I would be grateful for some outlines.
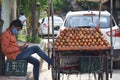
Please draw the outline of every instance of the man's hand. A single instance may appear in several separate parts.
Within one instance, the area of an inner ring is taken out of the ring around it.
[[[26,48],[29,46],[26,42],[23,46]]]
[[[28,47],[28,44],[26,42],[25,44],[19,47],[20,51]]]

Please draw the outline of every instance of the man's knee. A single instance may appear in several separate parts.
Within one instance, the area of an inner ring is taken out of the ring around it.
[[[30,63],[35,66],[40,66],[40,61],[37,59],[33,57],[29,57],[26,59],[28,63]]]
[[[40,49],[40,47],[38,46],[34,46],[35,49]]]

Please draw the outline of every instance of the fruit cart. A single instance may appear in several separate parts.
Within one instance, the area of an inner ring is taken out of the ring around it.
[[[111,47],[109,43],[103,36],[104,35],[100,32],[101,31],[97,29],[83,28],[67,28],[62,31],[61,31],[59,36],[58,37],[55,41],[55,51],[53,56],[54,64],[54,68],[52,68],[52,76],[53,80],[61,80],[61,76],[65,74],[68,75],[74,74],[81,75],[87,73],[87,74],[91,74],[91,72],[94,76],[94,80],[103,80],[105,74],[105,78],[104,80],[109,80],[109,67],[110,67],[109,63],[110,47]]]

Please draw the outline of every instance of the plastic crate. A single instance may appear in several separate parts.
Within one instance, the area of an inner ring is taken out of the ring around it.
[[[27,70],[27,62],[24,60],[6,60],[5,67],[5,75],[8,76],[26,76]]]
[[[0,80],[27,80],[27,77],[25,76],[0,76]]]
[[[101,65],[101,60],[99,59],[102,59],[98,56],[80,56],[80,73],[93,73],[98,71],[99,69],[100,71]]]

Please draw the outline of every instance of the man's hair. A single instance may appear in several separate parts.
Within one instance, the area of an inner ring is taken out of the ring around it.
[[[11,27],[13,25],[16,27],[20,27],[22,29],[23,24],[22,23],[19,19],[15,19],[17,20],[13,20],[10,25],[9,27]]]

